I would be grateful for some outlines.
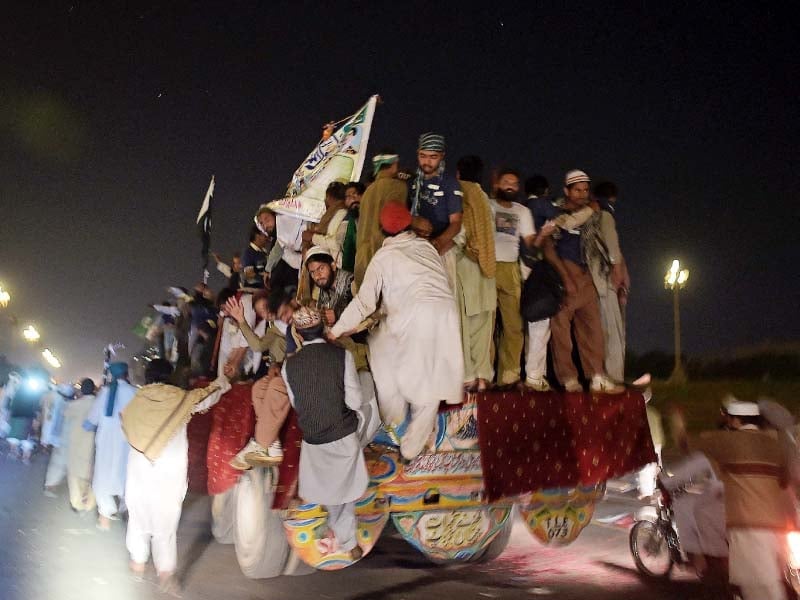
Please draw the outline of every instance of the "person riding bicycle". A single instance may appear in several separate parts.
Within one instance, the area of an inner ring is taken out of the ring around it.
[[[725,525],[724,484],[716,477],[709,459],[700,452],[693,452],[676,465],[671,466],[669,474],[662,472],[658,477],[658,485],[670,498],[681,546],[701,579],[711,582],[724,583],[727,579],[727,569],[728,547]]]
[[[791,460],[779,431],[761,429],[762,421],[758,404],[731,399],[723,406],[724,430],[703,432],[689,440],[682,414],[676,410],[672,416],[672,432],[678,447],[687,453],[689,448],[703,452],[712,462],[725,487],[725,509],[729,547],[730,583],[739,587],[743,600],[785,600],[784,567],[786,563],[786,531],[797,529],[797,518],[793,492],[788,484],[790,479],[789,468]]]

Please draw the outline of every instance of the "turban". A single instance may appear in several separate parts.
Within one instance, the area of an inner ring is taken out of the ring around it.
[[[313,258],[318,257],[326,257],[323,262],[328,262],[332,263],[334,259],[331,253],[327,250],[319,246],[314,246],[309,249],[306,255],[305,264],[307,265]]]
[[[109,364],[109,371],[113,378],[118,378],[123,377],[128,374],[128,367],[127,363],[123,362],[115,362]]]
[[[578,183],[584,182],[589,183],[591,178],[583,171],[575,169],[568,172],[565,177],[565,186],[569,186],[573,184]]]
[[[372,157],[373,169],[373,175],[377,175],[377,173],[384,167],[396,163],[399,159],[399,155],[395,154],[379,154]]]
[[[412,215],[403,203],[396,201],[388,201],[380,212],[380,224],[382,229],[391,235],[394,235],[408,228],[412,222]]]
[[[112,377],[112,380],[109,386],[109,391],[106,406],[105,416],[109,417],[113,416],[113,412],[115,403],[118,384],[118,379],[127,376],[128,372],[128,365],[124,362],[115,362],[109,364],[109,371]]]
[[[318,310],[308,307],[303,306],[294,312],[293,317],[293,323],[298,330],[310,329],[320,325],[321,323],[321,316]]]
[[[445,152],[445,139],[443,135],[438,134],[431,132],[420,135],[418,149],[423,150],[439,152]]]

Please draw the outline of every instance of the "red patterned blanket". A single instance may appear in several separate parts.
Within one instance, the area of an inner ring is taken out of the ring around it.
[[[223,493],[235,485],[241,472],[234,469],[228,463],[247,442],[254,433],[255,419],[251,398],[252,384],[235,384],[208,413],[195,415],[188,425],[189,451],[189,489],[195,493],[210,494]],[[301,437],[295,412],[291,410],[280,435],[284,448],[284,459],[280,467],[273,508],[287,508],[296,493]],[[194,387],[203,387],[210,382],[201,379]]]
[[[485,492],[489,501],[548,488],[572,487],[578,484],[593,484],[628,473],[656,460],[641,393],[629,390],[620,395],[584,394],[552,392],[491,392],[478,395],[478,432]]]
[[[235,485],[240,475],[239,471],[230,466],[229,462],[248,441],[253,434],[255,425],[255,415],[252,404],[251,395],[252,384],[234,384],[231,390],[224,395],[211,411],[212,424],[208,441],[207,455],[208,481],[207,486],[209,494],[221,494]]]

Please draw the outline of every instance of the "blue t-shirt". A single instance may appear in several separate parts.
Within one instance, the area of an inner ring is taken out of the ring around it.
[[[245,250],[242,256],[242,263],[243,269],[247,267],[252,267],[255,271],[255,276],[249,280],[245,280],[246,287],[257,288],[264,288],[263,275],[266,269],[267,259],[270,253],[256,247],[251,243]],[[242,279],[244,279],[244,273],[242,273]]]
[[[421,187],[417,201],[417,179],[412,179],[409,196],[412,203],[412,214],[426,218],[431,222],[433,230],[431,236],[436,239],[450,224],[450,215],[463,213],[463,194],[457,180],[451,176],[445,175],[420,180]]]
[[[553,234],[553,240],[556,252],[562,260],[569,260],[574,263],[582,266],[586,266],[581,249],[581,229],[566,230],[560,228]],[[538,231],[546,221],[551,220],[566,212],[549,199],[544,197],[533,200],[532,205],[535,225]]]
[[[568,260],[580,266],[586,266],[581,249],[581,229],[576,229],[568,230],[562,229],[558,229],[558,236],[554,240],[556,252],[562,260]]]
[[[532,213],[536,230],[539,231],[546,221],[554,219],[559,213],[559,208],[554,205],[551,198],[546,196],[536,198],[528,199],[527,204]]]

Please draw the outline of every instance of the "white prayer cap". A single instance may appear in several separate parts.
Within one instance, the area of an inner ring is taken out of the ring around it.
[[[581,170],[575,169],[566,173],[565,180],[565,186],[569,186],[573,184],[578,183],[584,182],[589,183],[591,180],[587,173]]]
[[[312,246],[306,254],[305,263],[306,265],[314,256],[325,256],[332,260],[333,260],[332,254],[327,250],[319,246]]]
[[[754,402],[747,402],[738,400],[730,394],[723,402],[723,405],[728,415],[735,416],[759,416],[760,414],[759,406]]]

